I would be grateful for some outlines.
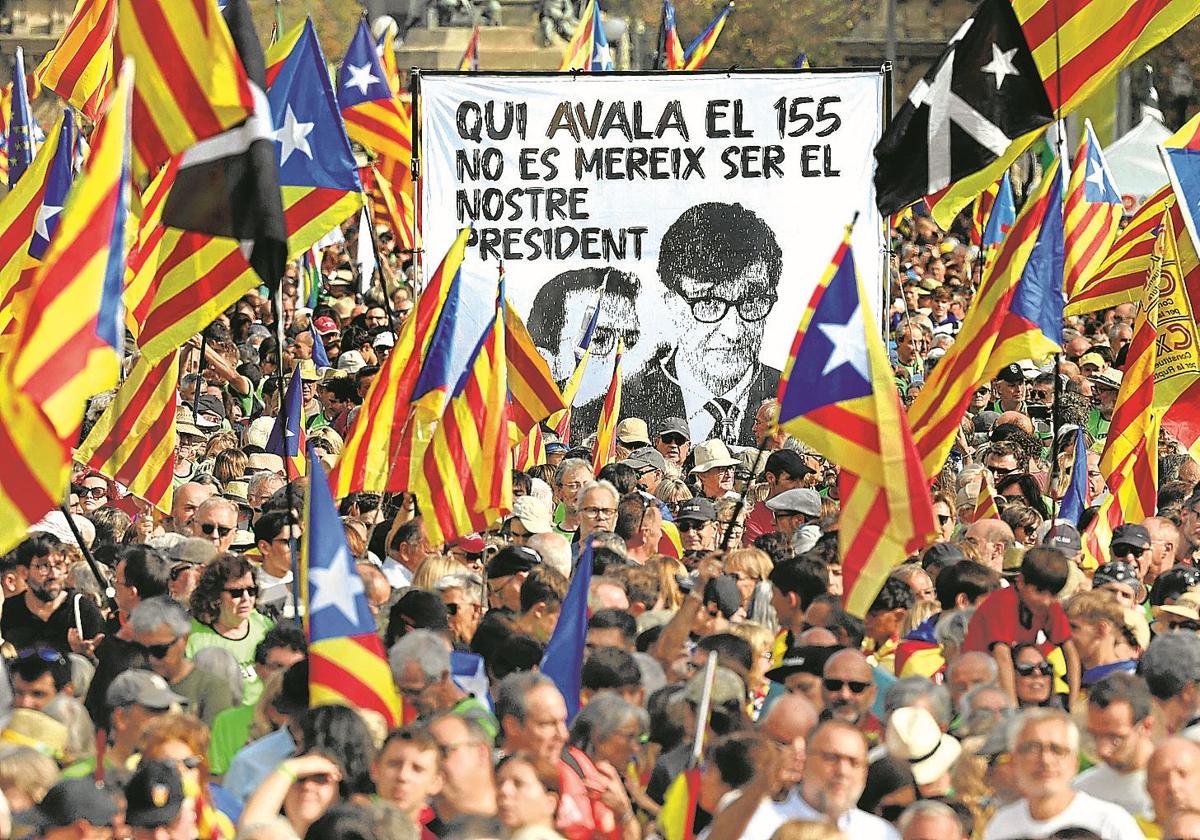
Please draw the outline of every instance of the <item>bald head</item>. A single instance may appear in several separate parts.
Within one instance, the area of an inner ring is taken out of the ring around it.
[[[1030,417],[1018,411],[1005,411],[1000,414],[996,421],[996,425],[1011,424],[1019,427],[1028,434],[1034,434],[1034,429],[1032,421]]]
[[[799,646],[832,647],[838,644],[837,638],[831,631],[824,627],[813,627],[801,633],[797,638],[795,644]]]
[[[806,739],[818,721],[819,711],[807,698],[797,693],[789,693],[778,698],[769,708],[760,726],[764,733],[773,740],[783,744],[798,739]]]
[[[1181,810],[1200,810],[1200,745],[1184,737],[1176,736],[1165,739],[1155,748],[1147,767],[1147,780],[1146,787],[1153,804],[1157,821],[1161,825],[1169,815]]]
[[[871,680],[873,672],[871,667],[866,658],[860,651],[847,648],[836,653],[827,660],[824,669],[824,676],[845,679],[858,679]]]

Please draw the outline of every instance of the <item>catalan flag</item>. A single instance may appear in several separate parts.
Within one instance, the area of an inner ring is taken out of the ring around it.
[[[137,221],[137,233],[129,253],[124,294],[126,313],[126,325],[140,347],[142,328],[154,302],[154,295],[157,290],[154,282],[158,267],[163,238],[167,231],[161,223],[162,207],[178,169],[178,158],[174,158],[161,168],[140,195],[140,206]]]
[[[567,407],[545,360],[538,351],[523,321],[512,305],[506,299],[502,308],[505,324],[508,400],[510,405],[511,436],[509,445],[516,445],[553,414]]]
[[[0,319],[0,336],[12,337],[13,321],[20,307],[20,297],[32,281],[32,274],[25,273],[30,265],[30,248],[41,225],[48,235],[47,219],[56,224],[59,219],[58,213],[49,214],[44,208],[52,170],[60,171],[52,178],[56,184],[70,184],[71,162],[71,142],[67,124],[74,119],[65,112],[39,151],[25,177],[0,200]],[[3,346],[11,343],[5,338]],[[59,200],[57,205],[60,209],[63,202]]]
[[[1001,181],[996,181],[985,189],[975,200],[972,211],[972,221],[969,233],[971,243],[978,246],[982,244],[982,235],[987,223],[1001,186]]]
[[[615,353],[612,379],[601,409],[593,452],[593,472],[598,474],[601,468],[614,460],[616,451],[616,428],[620,420],[622,383],[621,363],[624,350],[623,338],[619,338]]]
[[[986,469],[980,479],[980,485],[974,511],[973,521],[977,522],[986,519],[998,519],[1000,515],[995,499],[991,484]]]
[[[143,358],[139,358],[98,421],[75,455],[75,459],[103,475],[128,487],[130,493],[149,502],[165,515],[170,513],[173,495],[173,474],[176,439],[176,393],[179,369],[178,353],[173,352],[157,363],[151,365]]]
[[[376,45],[376,49],[387,83],[395,96],[400,96],[401,92],[399,68],[397,63],[394,40],[397,28],[389,24],[379,36]],[[478,32],[478,24],[474,30]]]
[[[411,131],[404,131],[409,122],[388,81],[365,21],[361,20],[337,74],[337,98],[349,137],[383,156],[407,161],[412,154]]]
[[[1123,379],[1099,464],[1111,494],[1103,499],[1089,535],[1089,548],[1098,563],[1107,560],[1113,529],[1124,522],[1139,522],[1155,514],[1158,488],[1158,442],[1161,413],[1155,410],[1155,369],[1157,364],[1161,289],[1181,283],[1174,226],[1164,217],[1154,257],[1153,269],[1146,282],[1127,353]]]
[[[229,31],[222,21],[216,0],[196,0],[182,4],[171,0],[120,0],[115,45],[115,61],[127,56],[135,58],[138,67],[134,103],[134,170],[139,178],[199,141],[214,136],[247,119],[255,108],[250,85]]]
[[[493,315],[473,350],[467,367],[451,392],[446,409],[422,458],[421,480],[413,483],[424,518],[428,539],[435,545],[454,540],[464,534],[486,530],[512,509],[512,476],[508,442],[507,373],[503,283],[501,282]]]
[[[300,367],[297,363],[294,369],[270,434],[264,447],[266,452],[278,455],[285,461],[289,480],[305,474],[305,454],[307,447],[306,436],[304,431],[302,385],[300,377]]]
[[[676,12],[672,0],[663,0],[662,19],[662,36],[659,48],[659,69],[674,70],[684,70],[685,60],[684,50],[678,35],[676,19]]]
[[[480,25],[476,24],[473,28],[468,44],[459,63],[458,70],[462,72],[474,72],[479,70]]]
[[[117,22],[117,0],[78,0],[65,30],[55,46],[44,58],[35,72],[35,78],[40,84],[56,93],[94,122],[99,118],[104,99],[110,89],[113,53],[112,44]]]
[[[291,53],[305,32],[311,25],[311,19],[307,18],[281,34],[279,38],[268,46],[265,52],[265,79],[269,90],[282,68],[284,62]]]
[[[1198,15],[1195,0],[1038,0],[1011,0],[1051,104],[1064,115],[1076,109],[1101,87],[1114,80],[1119,71]]]
[[[395,346],[375,378],[348,432],[331,480],[334,494],[340,499],[352,492],[385,492],[399,445],[399,440],[423,360],[451,293],[457,295],[457,278],[470,230],[463,229],[417,301],[413,312],[400,327]]]
[[[0,526],[0,550],[7,551],[23,538],[26,527],[62,502],[69,478],[70,448],[78,438],[86,398],[117,384],[124,336],[121,297],[124,266],[124,230],[129,201],[129,131],[133,82],[131,66],[123,70],[109,109],[96,130],[93,147],[83,173],[71,191],[60,228],[34,278],[34,283],[18,317],[20,327],[13,350],[0,361],[0,375],[7,386],[0,390],[0,457],[7,466],[0,480],[0,502],[8,512]]]
[[[10,187],[17,185],[33,161],[35,150],[33,131],[34,118],[32,112],[26,79],[23,48],[18,46],[15,51],[12,75],[12,93],[10,101],[10,113],[7,129],[8,183]]]
[[[391,183],[376,166],[360,168],[360,176],[365,191],[371,199],[372,216],[388,225],[396,238],[402,252],[413,253],[416,249],[416,235],[414,225],[414,210],[411,195],[406,192],[396,194]],[[380,160],[380,164],[390,164],[390,160]]]
[[[1072,166],[1064,210],[1065,258],[1064,292],[1069,299],[1087,286],[1091,278],[1099,269],[1117,236],[1124,210],[1122,200],[1103,155],[1090,120],[1085,120],[1085,130]]]
[[[734,7],[734,3],[730,2],[724,7],[705,29],[685,50],[683,70],[698,70],[703,66],[716,43]]]
[[[658,816],[657,821],[663,840],[694,840],[695,835],[694,824],[696,812],[699,803],[701,772],[699,766],[683,770],[671,783],[665,793],[662,807]]]
[[[1178,265],[1171,277],[1179,282],[1161,284],[1157,326],[1159,334],[1171,334],[1172,340],[1159,347],[1156,357],[1154,402],[1156,409],[1162,413],[1161,426],[1190,452],[1193,458],[1200,457],[1200,328],[1197,324],[1191,290],[1200,288],[1200,256],[1186,229],[1178,206],[1172,206],[1167,217],[1172,228],[1171,239],[1175,243]],[[1164,258],[1163,272],[1172,271]]]
[[[1056,164],[1044,176],[1038,191],[1029,198],[993,261],[986,267],[980,287],[957,339],[932,372],[920,394],[909,408],[908,418],[927,478],[933,479],[944,464],[975,388],[1010,362],[1043,355],[1061,343],[1061,287],[1062,255],[1061,178]],[[1050,222],[1044,233],[1044,222],[1050,217]],[[1018,294],[1018,286],[1029,286]]]
[[[298,256],[363,206],[362,184],[336,101],[324,57],[311,21],[307,19],[300,38],[283,64],[268,94],[274,131],[272,137],[278,148],[279,180],[282,188],[289,257]]]
[[[303,543],[299,576],[306,598],[305,620],[308,642],[310,706],[343,705],[358,709],[369,709],[382,715],[389,729],[401,723],[401,708],[377,625],[367,600],[364,587],[346,543],[342,524],[322,466],[314,451],[308,450],[310,487],[306,496]]]
[[[559,71],[603,72],[612,70],[613,66],[607,40],[601,21],[601,13],[598,0],[589,0],[581,11],[576,31],[565,47]]]
[[[519,441],[512,449],[512,469],[524,472],[534,466],[546,463],[547,459],[544,434],[540,423],[524,438]]]
[[[931,498],[894,381],[888,358],[857,277],[848,231],[801,319],[779,386],[779,425],[842,467],[839,492],[843,502],[839,546],[843,567],[846,609],[857,616],[864,615],[891,570],[931,540],[936,530]]]

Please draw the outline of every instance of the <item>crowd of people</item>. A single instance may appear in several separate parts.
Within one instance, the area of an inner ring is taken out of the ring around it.
[[[173,509],[164,517],[102,475],[77,464],[67,511],[49,514],[0,564],[3,652],[0,703],[0,837],[89,838],[605,838],[944,840],[1197,838],[1200,824],[1200,467],[1166,437],[1161,443],[1158,516],[1118,527],[1101,566],[1080,538],[1106,489],[1099,465],[1131,333],[1132,305],[1068,320],[1062,359],[1012,364],[978,388],[949,462],[931,490],[939,540],[895,568],[862,618],[845,611],[838,541],[838,468],[778,427],[778,402],[762,401],[749,434],[693,441],[687,420],[621,416],[615,461],[593,471],[590,436],[571,444],[546,432],[545,461],[513,474],[514,508],[489,531],[431,546],[412,495],[355,493],[339,501],[345,537],[386,648],[405,723],[392,731],[377,713],[341,706],[310,706],[307,646],[294,571],[306,486],[268,446],[287,373],[298,366],[307,438],[330,467],[417,297],[409,286],[359,295],[351,242],[325,250],[319,305],[296,308],[296,273],[286,280],[283,348],[267,300],[248,294],[192,342],[179,390]],[[891,347],[897,387],[910,403],[959,330],[980,274],[965,231],[942,232],[920,215],[896,231]],[[592,564],[581,693],[571,698],[538,669],[581,560]],[[1071,472],[1077,429],[1083,429],[1091,504],[1075,522],[1054,517]],[[988,482],[999,518],[977,515]],[[103,394],[88,409],[89,426],[108,404]]]

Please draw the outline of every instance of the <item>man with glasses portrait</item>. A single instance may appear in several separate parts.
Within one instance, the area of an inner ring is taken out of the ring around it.
[[[43,646],[57,650],[65,655],[78,646],[81,653],[103,630],[103,619],[94,601],[76,593],[66,587],[67,562],[63,544],[55,537],[46,533],[35,533],[17,547],[16,554],[18,569],[26,577],[27,589],[23,594],[6,600],[0,626],[4,639],[18,650]],[[74,647],[68,633],[73,629],[79,631]]]

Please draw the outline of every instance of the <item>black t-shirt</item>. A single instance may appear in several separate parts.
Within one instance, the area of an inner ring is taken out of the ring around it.
[[[6,599],[0,625],[4,638],[18,651],[41,644],[55,648],[65,655],[71,652],[68,640],[68,630],[76,626],[76,605],[77,601],[83,639],[91,639],[103,630],[103,617],[90,596],[67,590],[68,596],[45,622],[29,611],[24,594]]]
[[[130,668],[149,668],[148,662],[142,650],[132,642],[126,641],[114,634],[107,636],[96,649],[97,667],[84,702],[84,705],[97,729],[108,729],[108,709],[105,701],[108,688],[118,675]]]

